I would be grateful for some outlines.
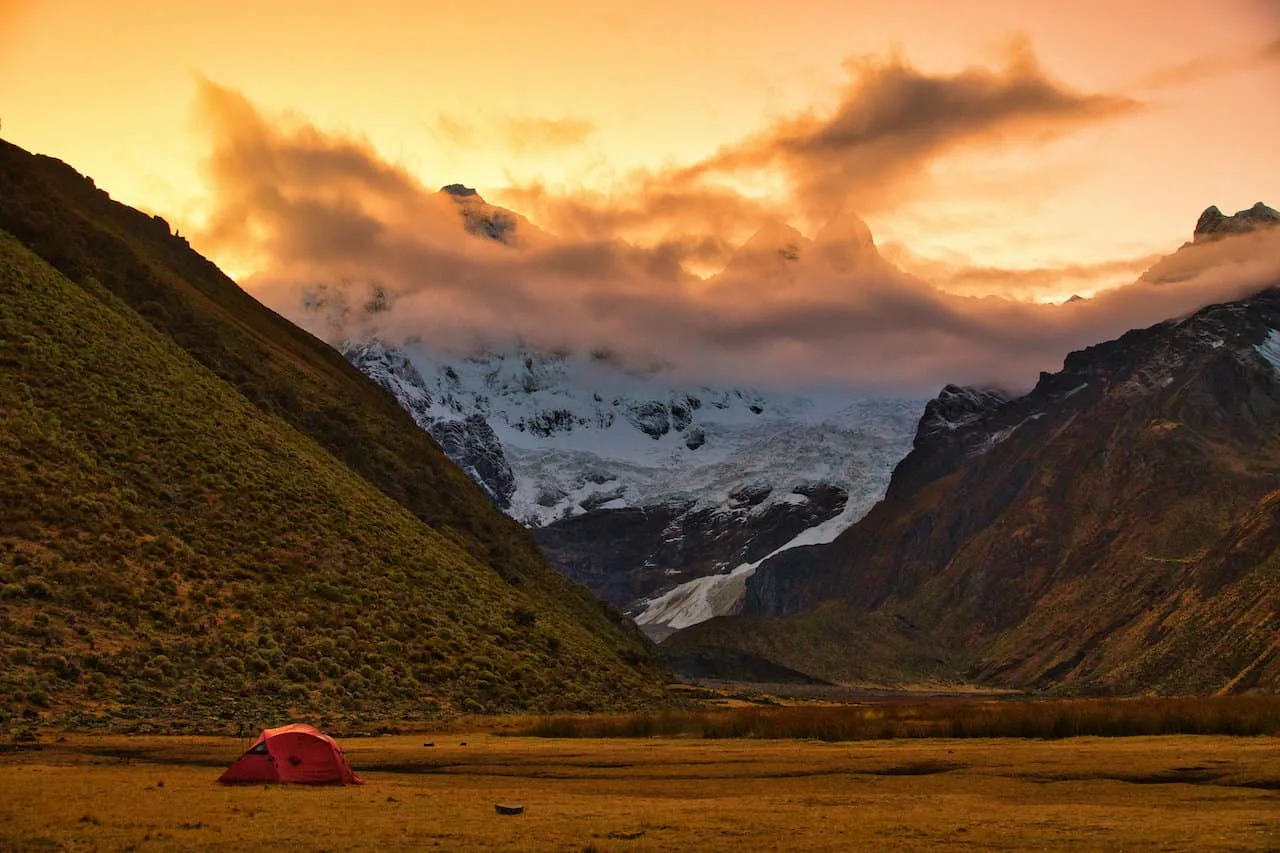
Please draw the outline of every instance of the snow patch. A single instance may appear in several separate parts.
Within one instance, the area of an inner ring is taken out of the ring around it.
[[[667,633],[661,629],[679,630],[719,616],[737,613],[745,596],[747,581],[763,563],[777,555],[795,548],[830,543],[869,511],[870,505],[855,505],[850,501],[841,513],[815,526],[805,530],[759,560],[742,564],[727,573],[702,577],[683,583],[654,598],[642,603],[633,620],[649,633],[656,635]]]
[[[1068,399],[1088,387],[1089,383],[1088,382],[1084,382],[1064,393],[1062,399]]]
[[[759,564],[744,564],[725,574],[713,575],[695,579],[679,585],[660,596],[645,603],[643,611],[634,618],[640,626],[665,627],[677,630],[708,620],[716,616],[735,612],[745,593],[746,581],[755,571]]]
[[[1280,373],[1280,333],[1275,330],[1268,330],[1267,336],[1262,343],[1254,347],[1258,354],[1271,365],[1274,370]]]
[[[1022,421],[1014,425],[994,432],[987,436],[983,443],[970,452],[970,456],[984,455],[997,445],[1004,442],[1026,423],[1043,418],[1044,412],[1038,412],[1030,415]]]

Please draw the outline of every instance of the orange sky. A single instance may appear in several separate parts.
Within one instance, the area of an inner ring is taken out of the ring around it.
[[[482,4],[328,0],[227,0],[202,4],[152,0],[0,0],[0,133],[21,146],[65,159],[121,200],[164,215],[249,286],[286,261],[221,231],[243,206],[232,192],[271,183],[248,157],[256,146],[350,145],[362,164],[392,168],[429,188],[462,181],[568,239],[624,238],[643,245],[677,243],[686,268],[705,274],[771,216],[814,236],[830,216],[854,213],[866,220],[886,257],[953,293],[1049,300],[1132,281],[1150,262],[1186,240],[1198,213],[1211,202],[1230,212],[1263,200],[1280,205],[1280,5],[1274,0],[1203,2],[1124,0],[897,0],[801,0],[646,2],[492,0]],[[236,134],[255,122],[289,131],[242,146]],[[403,192],[381,214],[422,206]]]
[[[760,129],[772,118],[830,106],[847,79],[841,63],[850,57],[898,52],[923,73],[955,72],[972,65],[999,66],[1003,47],[1018,33],[1026,37],[1048,76],[1074,91],[1127,96],[1144,102],[1137,113],[1097,124],[1047,146],[960,149],[933,165],[937,184],[864,213],[881,243],[896,240],[935,259],[956,251],[985,265],[1024,267],[1107,260],[1169,249],[1183,239],[1197,212],[1211,202],[1231,210],[1280,197],[1280,169],[1274,140],[1280,132],[1280,63],[1250,59],[1280,34],[1280,7],[1272,0],[1225,2],[994,2],[857,2],[853,0],[766,2],[489,2],[482,4],[327,0],[230,0],[198,4],[134,0],[0,0],[0,112],[5,136],[20,145],[67,159],[121,199],[194,223],[202,214],[199,162],[208,144],[190,121],[198,74],[240,92],[265,109],[295,111],[325,129],[363,135],[382,156],[407,167],[430,185],[462,180],[498,201],[504,186],[542,180],[555,188],[608,188],[634,168],[693,162]]]

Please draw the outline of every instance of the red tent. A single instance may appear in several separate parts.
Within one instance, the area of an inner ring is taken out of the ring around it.
[[[362,780],[351,771],[340,748],[335,740],[311,726],[303,724],[294,724],[263,731],[250,749],[216,780],[223,784],[247,784],[284,783],[322,785],[364,784]]]

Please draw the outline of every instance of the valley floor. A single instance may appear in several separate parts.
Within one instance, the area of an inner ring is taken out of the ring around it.
[[[708,740],[549,740],[453,733],[344,739],[348,760],[368,784],[352,788],[222,788],[212,782],[246,745],[231,738],[70,736],[39,751],[0,753],[0,848],[4,850],[286,850],[559,850],[563,851],[951,849],[1278,849],[1280,837],[1280,739],[1189,736],[1102,739],[885,741],[831,744],[804,741]],[[498,816],[494,803],[523,803],[524,815]]]

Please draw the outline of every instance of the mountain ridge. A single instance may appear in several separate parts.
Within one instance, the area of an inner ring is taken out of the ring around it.
[[[729,616],[678,633],[668,642],[680,650],[715,644],[772,658],[781,665],[833,680],[859,678],[869,668],[892,673],[891,659],[851,660],[834,643],[797,655],[784,642],[800,629],[834,638],[889,619],[923,628],[922,654],[935,656],[941,676],[1012,688],[1091,693],[1206,691],[1277,687],[1280,667],[1272,641],[1280,627],[1275,589],[1274,504],[1280,481],[1280,450],[1273,439],[1280,422],[1280,288],[1271,287],[1246,300],[1209,306],[1182,320],[1168,321],[1068,355],[1061,372],[1043,375],[1031,393],[1003,400],[949,388],[926,409],[912,452],[896,467],[884,500],[828,547],[766,563],[749,579],[741,627]],[[963,401],[961,422],[938,416]],[[1250,542],[1252,561],[1230,562]],[[1215,588],[1195,580],[1214,577]]]

